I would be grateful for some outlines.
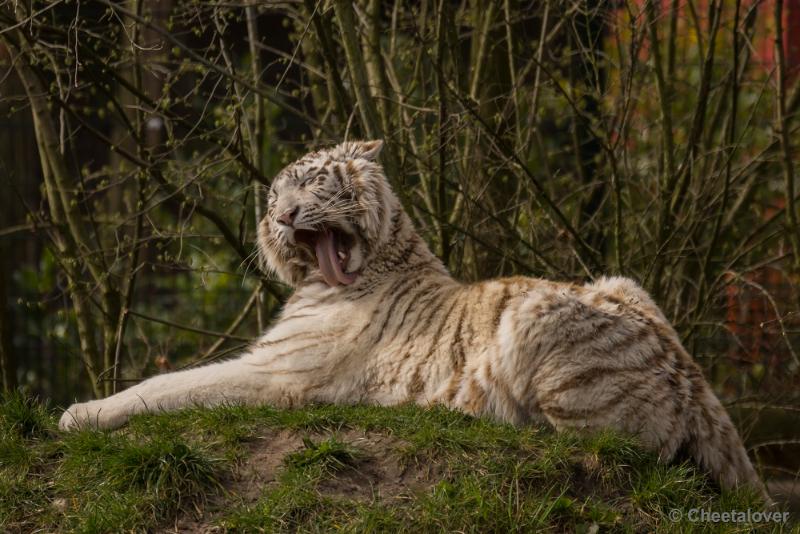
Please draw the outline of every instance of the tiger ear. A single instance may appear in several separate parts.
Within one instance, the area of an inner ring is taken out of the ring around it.
[[[383,140],[373,140],[371,141],[363,141],[358,143],[358,147],[359,157],[371,161],[375,161],[379,156],[383,146],[384,142]]]
[[[337,147],[347,156],[354,159],[364,159],[370,161],[376,161],[382,149],[384,143],[383,140],[373,140],[369,141],[356,141],[344,142]]]

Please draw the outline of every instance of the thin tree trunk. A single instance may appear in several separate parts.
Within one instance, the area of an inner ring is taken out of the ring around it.
[[[264,104],[262,96],[254,92],[255,106],[255,113],[249,137],[252,164],[262,176],[265,173],[264,158],[262,154],[265,139],[264,130]],[[247,26],[251,65],[252,84],[259,87],[261,70],[260,51],[256,44],[260,41],[257,23],[257,14],[256,7],[252,4],[248,4],[246,11]],[[254,190],[254,216],[256,229],[266,212],[265,203],[267,195],[267,189],[255,179],[252,182]],[[265,287],[261,283],[255,305],[257,313],[257,320],[259,332],[263,332],[267,325],[268,315],[267,301],[268,295]]]
[[[17,386],[16,375],[16,361],[13,354],[11,344],[11,335],[7,305],[7,286],[9,275],[7,262],[6,260],[8,251],[6,246],[0,241],[0,377],[2,380],[2,390],[6,392],[14,390]]]
[[[14,34],[18,43],[3,39],[7,46],[16,52],[17,58],[14,66],[25,90],[31,109],[44,180],[45,190],[55,234],[53,242],[60,256],[69,280],[68,290],[72,299],[77,322],[83,361],[92,383],[94,394],[99,397],[104,393],[98,381],[98,366],[105,362],[110,370],[111,353],[105,350],[99,350],[95,336],[97,330],[87,298],[83,293],[79,264],[86,266],[100,292],[104,311],[109,312],[109,302],[114,296],[107,278],[90,256],[91,249],[77,210],[77,202],[69,185],[75,182],[71,177],[66,163],[60,151],[61,145],[47,102],[47,93],[29,62],[33,52],[18,29]],[[114,329],[113,316],[105,312],[106,319],[99,325],[101,332]]]
[[[385,136],[376,106],[370,91],[368,74],[365,62],[356,32],[356,21],[353,11],[352,3],[345,0],[335,0],[334,7],[336,16],[341,35],[348,67],[357,102],[359,113],[364,130],[368,137],[372,139],[383,139]],[[384,148],[383,155],[384,166],[389,177],[394,180],[398,180],[402,178],[399,174],[399,161],[396,155],[396,148],[390,143]]]
[[[777,63],[776,122],[775,130],[779,138],[782,151],[782,160],[784,175],[784,182],[786,198],[786,217],[787,235],[793,251],[795,268],[800,268],[800,228],[795,203],[794,167],[792,157],[792,149],[789,134],[789,128],[786,110],[786,63],[783,45],[783,0],[776,0],[774,9],[775,39],[775,55]]]

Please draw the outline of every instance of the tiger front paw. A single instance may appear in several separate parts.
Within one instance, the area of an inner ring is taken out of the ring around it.
[[[127,421],[128,417],[124,412],[118,409],[111,403],[106,400],[96,400],[83,403],[76,403],[70,406],[62,415],[59,422],[59,429],[63,431],[71,431],[81,429],[109,429],[116,428],[123,425]]]

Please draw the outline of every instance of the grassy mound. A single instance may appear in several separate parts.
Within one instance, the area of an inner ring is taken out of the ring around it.
[[[557,434],[543,427],[515,428],[441,409],[318,406],[295,411],[229,406],[211,410],[191,409],[177,413],[135,417],[127,427],[117,432],[84,431],[64,434],[57,432],[53,411],[15,395],[0,404],[0,531],[23,532],[209,531],[262,532],[286,531],[409,532],[655,531],[718,530],[722,531],[781,530],[774,524],[692,523],[685,515],[692,507],[715,511],[763,509],[757,498],[745,492],[719,492],[689,464],[664,466],[629,439],[610,433],[588,436]],[[669,517],[673,508],[683,512],[677,523]]]

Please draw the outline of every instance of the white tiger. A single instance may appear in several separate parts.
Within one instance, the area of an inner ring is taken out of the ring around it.
[[[275,324],[239,358],[194,369],[157,376],[106,399],[72,405],[60,419],[62,430],[86,425],[110,429],[124,424],[132,414],[197,405],[212,406],[224,403],[266,404],[287,407],[311,403],[442,404],[471,414],[516,423],[547,421],[557,428],[614,428],[638,435],[642,442],[669,461],[682,446],[726,488],[745,482],[764,491],[729,418],[658,307],[634,281],[608,277],[584,286],[520,277],[465,284],[454,280],[417,234],[377,162],[382,141],[350,142],[309,154],[279,172],[269,192],[268,212],[259,225],[258,246],[264,263],[295,290]]]

